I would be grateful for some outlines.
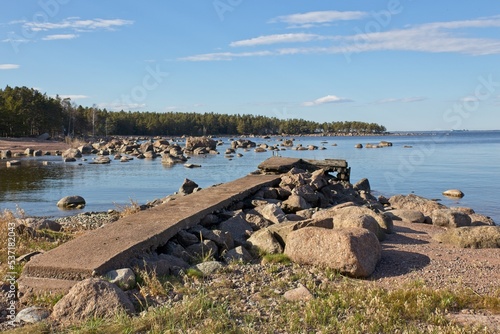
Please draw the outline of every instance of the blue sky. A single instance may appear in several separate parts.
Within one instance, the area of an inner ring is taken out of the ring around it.
[[[166,112],[172,111],[256,114],[282,118],[301,118],[322,122],[354,120],[383,124],[390,130],[500,129],[500,3],[494,0],[464,1],[392,0],[377,1],[215,0],[149,1],[41,0],[37,1],[2,1],[0,16],[0,88],[7,85],[33,87],[50,96],[70,97],[76,104],[119,110]]]

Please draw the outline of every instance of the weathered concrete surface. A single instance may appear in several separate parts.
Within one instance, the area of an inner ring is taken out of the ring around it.
[[[278,173],[285,173],[294,167],[300,168],[309,171],[313,171],[321,168],[328,172],[338,172],[338,179],[345,181],[349,181],[350,173],[350,169],[346,160],[336,159],[312,160],[296,158],[278,157],[271,157],[260,164],[258,168],[265,172]]]
[[[59,285],[65,291],[78,281],[98,275],[102,275],[111,270],[126,267],[130,259],[146,251],[153,250],[164,244],[179,231],[196,225],[205,215],[224,208],[253,194],[263,186],[270,186],[278,184],[280,179],[278,175],[249,175],[234,181],[205,189],[158,206],[126,217],[96,230],[91,231],[50,251],[34,257],[24,268],[19,284],[21,291],[33,289],[38,291],[47,290],[55,291]]]

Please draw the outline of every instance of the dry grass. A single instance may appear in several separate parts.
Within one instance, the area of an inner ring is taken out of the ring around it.
[[[118,205],[114,205],[117,207],[117,211],[119,212],[119,217],[122,218],[132,215],[142,210],[141,209],[141,208],[137,201],[130,199],[130,205],[122,206]]]
[[[11,234],[9,237],[9,227],[18,226],[17,218],[24,218],[25,214],[20,208],[15,213],[9,210],[6,210],[0,213],[0,242],[2,249],[10,248],[14,253],[15,258],[34,251],[46,251],[52,249],[74,237],[71,234],[46,230],[37,231],[33,233],[28,229],[19,227],[10,230]],[[0,254],[0,274],[3,278],[8,270],[8,265],[8,261],[9,252],[3,250]],[[15,270],[20,275],[23,263],[16,263]],[[14,247],[6,247],[12,246],[12,242]]]

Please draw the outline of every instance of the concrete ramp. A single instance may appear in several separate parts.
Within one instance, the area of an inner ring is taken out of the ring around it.
[[[22,293],[49,291],[66,291],[77,282],[86,278],[102,275],[111,270],[127,267],[130,259],[146,251],[152,251],[161,246],[181,230],[192,227],[199,223],[202,218],[215,211],[223,209],[235,202],[240,201],[256,192],[263,186],[277,185],[280,179],[279,175],[249,175],[234,181],[205,189],[158,206],[126,217],[98,229],[89,232],[50,251],[36,256],[26,264],[19,282],[19,287]]]

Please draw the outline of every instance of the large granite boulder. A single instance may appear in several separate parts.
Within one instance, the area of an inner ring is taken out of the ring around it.
[[[189,137],[186,139],[185,148],[186,150],[191,151],[199,147],[205,148],[209,148],[211,150],[215,150],[217,145],[216,141],[210,138],[204,136],[202,137]]]
[[[94,317],[103,317],[110,318],[121,312],[125,312],[130,314],[134,312],[134,307],[128,296],[119,288],[115,285],[105,280],[94,278],[89,278],[75,284],[65,296],[55,304],[51,317],[54,319],[65,323],[85,320]]]
[[[430,216],[434,210],[442,209],[446,207],[445,206],[432,200],[419,196],[412,194],[407,195],[398,195],[392,196],[389,200],[391,207],[395,209],[399,209],[416,210],[422,212],[425,216]]]
[[[308,227],[292,232],[288,236],[284,253],[293,261],[299,264],[306,264],[326,267],[337,270],[341,273],[354,277],[369,277],[373,272],[378,262],[381,258],[381,247],[379,242],[374,234],[365,229],[359,228],[328,229],[313,227]]]
[[[449,229],[445,232],[440,234],[436,234],[433,238],[440,242],[452,245],[462,248],[500,248],[500,226],[476,226],[472,227],[464,227]]]
[[[324,210],[320,210],[313,215],[313,219],[318,220],[332,220],[334,227],[341,226],[345,227],[347,223],[343,223],[343,220],[347,222],[356,220],[355,217],[370,216],[376,221],[379,227],[379,232],[375,233],[380,240],[384,240],[385,233],[393,233],[393,223],[391,218],[375,212],[368,208],[355,205],[352,203],[344,203],[337,206]]]
[[[81,158],[82,156],[82,154],[79,149],[71,148],[66,150],[62,153],[62,158],[65,159],[72,159]]]

